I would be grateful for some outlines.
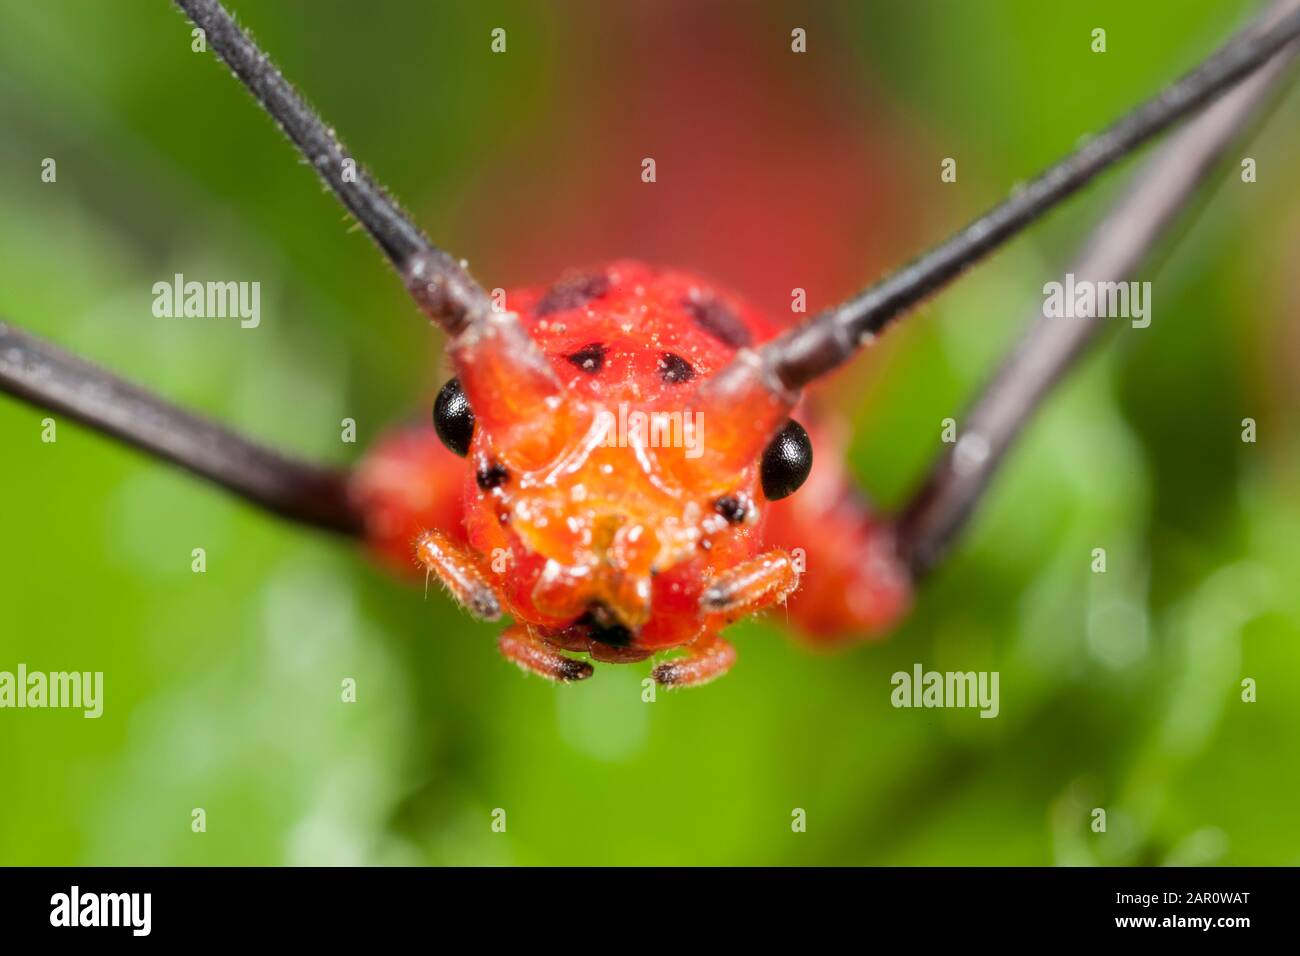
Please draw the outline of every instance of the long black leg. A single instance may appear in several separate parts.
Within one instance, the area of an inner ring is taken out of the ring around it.
[[[842,304],[812,318],[808,322],[761,347],[762,364],[776,384],[794,392],[848,360],[891,321],[943,286],[1047,213],[1098,175],[1177,121],[1190,114],[1246,76],[1300,36],[1300,9],[1292,8],[1282,18],[1267,13],[1209,57],[1201,65],[1106,129],[954,236],[895,273]]]
[[[420,306],[450,335],[457,335],[471,322],[490,313],[492,304],[483,289],[455,259],[435,246],[396,203],[353,158],[331,129],[294,89],[268,57],[217,0],[176,0],[177,4],[206,35],[206,41],[273,118],[316,172],[374,239],[402,277]]]
[[[0,321],[0,389],[43,409],[62,414],[162,460],[172,462],[270,512],[301,523],[348,534],[360,534],[360,518],[348,504],[345,472],[298,461],[256,444],[218,424],[177,407],[10,324]]]
[[[1106,320],[1098,317],[1065,321],[1046,317],[1036,308],[1024,336],[961,419],[959,441],[947,447],[899,517],[897,539],[900,552],[917,576],[931,569],[942,557],[969,518],[1011,444],[1054,387],[1106,329]],[[1292,47],[1192,120],[1143,166],[1124,194],[1088,237],[1071,265],[1062,271],[1095,282],[1127,281],[1190,205],[1189,200],[1215,171],[1225,152],[1260,114],[1285,77],[1299,49]]]
[[[157,457],[172,461],[274,513],[311,525],[355,534],[359,523],[346,502],[343,474],[281,456],[205,419],[179,409],[16,328],[0,322],[0,390],[75,419]],[[454,332],[483,307],[482,291],[452,259],[432,246],[386,194],[358,169],[357,182],[345,181],[341,173],[344,149],[214,0],[176,0],[204,28],[215,48],[220,35],[237,64],[242,62],[250,77],[261,77],[263,93],[245,75],[240,75],[392,260],[428,312]],[[1300,29],[1300,17],[1294,12],[1272,31],[1256,24],[1177,85],[1176,109],[1130,144],[1129,150],[1267,59],[1269,50],[1278,50]],[[983,475],[956,482],[940,478],[928,484],[904,520],[917,539],[909,548],[917,567],[928,564],[965,517],[1001,453],[995,441]],[[939,269],[974,226],[844,307],[858,303],[861,314],[881,325],[954,274]],[[825,315],[804,328],[824,330],[786,354],[786,372],[799,364],[797,355],[817,352],[805,346],[820,334],[844,335],[842,324],[826,334]],[[1015,415],[1002,415],[1000,427],[1004,448],[1020,427]],[[1168,99],[1169,90],[1103,135],[1108,136]],[[991,249],[984,246],[955,267],[957,272]],[[1086,178],[1056,195],[1056,202],[1083,184]],[[1042,396],[1033,393],[1021,421]],[[1005,396],[1005,376],[1000,376],[997,392]],[[1004,239],[1029,223],[1018,221]],[[954,467],[946,458],[935,471]],[[938,280],[926,285],[927,268]]]

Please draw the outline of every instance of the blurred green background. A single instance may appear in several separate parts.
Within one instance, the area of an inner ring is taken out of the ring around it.
[[[647,665],[599,667],[589,683],[557,689],[502,662],[489,627],[385,573],[341,541],[278,523],[202,484],[65,422],[54,445],[40,443],[41,412],[0,397],[0,668],[105,671],[105,716],[87,721],[76,711],[0,711],[0,863],[7,864],[1300,864],[1300,493],[1298,96],[1292,93],[1249,147],[1260,181],[1244,185],[1231,169],[1177,249],[1139,277],[1154,280],[1154,324],[1141,332],[1123,325],[1034,421],[964,540],[895,635],[833,655],[811,654],[789,638],[780,614],[733,628],[740,659],[730,676],[706,688],[640,700]],[[362,159],[488,287],[548,280],[564,267],[630,255],[710,273],[776,311],[801,284],[815,307],[832,302],[951,231],[1211,50],[1254,9],[1242,1],[727,4],[263,1],[233,7]],[[189,25],[165,2],[54,1],[0,9],[0,314],[161,393],[288,450],[346,463],[391,422],[424,417],[444,373],[432,333],[380,259],[224,69],[190,49]],[[1040,288],[1125,179],[1121,170],[909,319],[831,386],[832,400],[854,418],[853,469],[883,506],[899,503],[937,449],[941,419],[959,412],[1041,300]],[[262,282],[262,327],[153,318],[150,286],[174,274]],[[890,674],[912,667],[1001,672],[1001,714],[890,708]],[[641,157],[657,157],[659,182],[639,183]],[[358,420],[359,445],[339,442],[342,417]],[[958,183],[939,182],[939,161],[958,158]],[[507,54],[489,52],[489,30],[507,28]],[[808,54],[789,52],[794,26],[808,30]],[[1090,832],[1092,807],[1107,808],[1107,833]],[[1107,53],[1088,50],[1093,27],[1107,29]],[[1239,440],[1245,416],[1258,419],[1259,442]],[[207,573],[190,573],[192,548],[207,549]],[[42,158],[57,159],[57,183],[40,182]],[[1095,547],[1108,550],[1108,573],[1090,573]],[[357,680],[357,703],[340,703],[340,681]],[[1240,701],[1244,677],[1258,681],[1258,702]],[[206,809],[207,832],[190,832],[194,807]],[[807,833],[791,832],[793,809],[807,811]],[[492,832],[493,809],[507,811],[506,833]]]

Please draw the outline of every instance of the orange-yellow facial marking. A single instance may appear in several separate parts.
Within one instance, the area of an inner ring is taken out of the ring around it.
[[[497,579],[510,611],[520,620],[553,630],[590,615],[593,608],[638,639],[680,643],[699,634],[709,615],[698,600],[707,580],[756,554],[764,511],[756,461],[764,443],[788,411],[778,401],[733,390],[720,396],[707,390],[712,375],[732,362],[738,341],[759,341],[771,331],[756,314],[684,273],[657,273],[637,264],[619,262],[596,278],[578,276],[544,290],[523,290],[506,298],[544,357],[563,397],[557,403],[547,391],[555,386],[530,358],[521,398],[483,397],[491,411],[487,427],[476,428],[468,457],[474,477],[467,483],[467,528],[471,545],[485,554],[510,555]],[[472,406],[480,407],[475,383],[507,388],[514,354],[493,344],[491,348],[453,353]],[[535,409],[535,420],[496,422],[520,407]]]

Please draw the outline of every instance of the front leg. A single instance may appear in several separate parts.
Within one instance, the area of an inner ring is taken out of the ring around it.
[[[705,633],[693,644],[688,646],[686,655],[659,664],[652,669],[652,676],[658,684],[667,688],[698,686],[724,675],[734,663],[736,656],[734,646],[714,633]]]
[[[700,598],[701,610],[708,614],[726,615],[729,621],[763,610],[783,601],[799,586],[800,579],[790,555],[782,550],[776,549],[739,564],[714,577],[705,588]]]
[[[777,549],[741,563],[712,579],[701,594],[699,607],[707,614],[721,616],[716,625],[753,613],[783,601],[800,583],[789,554]],[[734,647],[710,629],[687,647],[685,656],[660,663],[652,671],[652,678],[663,687],[699,686],[720,677],[730,669],[737,657]]]
[[[500,603],[493,587],[480,565],[477,555],[453,541],[445,534],[436,530],[426,530],[418,535],[414,543],[416,561],[428,571],[434,573],[459,603],[480,620],[491,621],[501,617]]]
[[[593,672],[592,664],[565,656],[553,645],[541,638],[526,625],[517,623],[507,628],[500,636],[498,645],[502,654],[521,668],[555,682],[568,683],[583,680],[591,676]]]

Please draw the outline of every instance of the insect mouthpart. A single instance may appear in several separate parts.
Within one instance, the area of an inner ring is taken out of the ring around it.
[[[580,629],[591,639],[613,647],[625,647],[631,644],[635,636],[633,631],[620,622],[615,612],[601,601],[593,601],[586,612],[573,625]]]

